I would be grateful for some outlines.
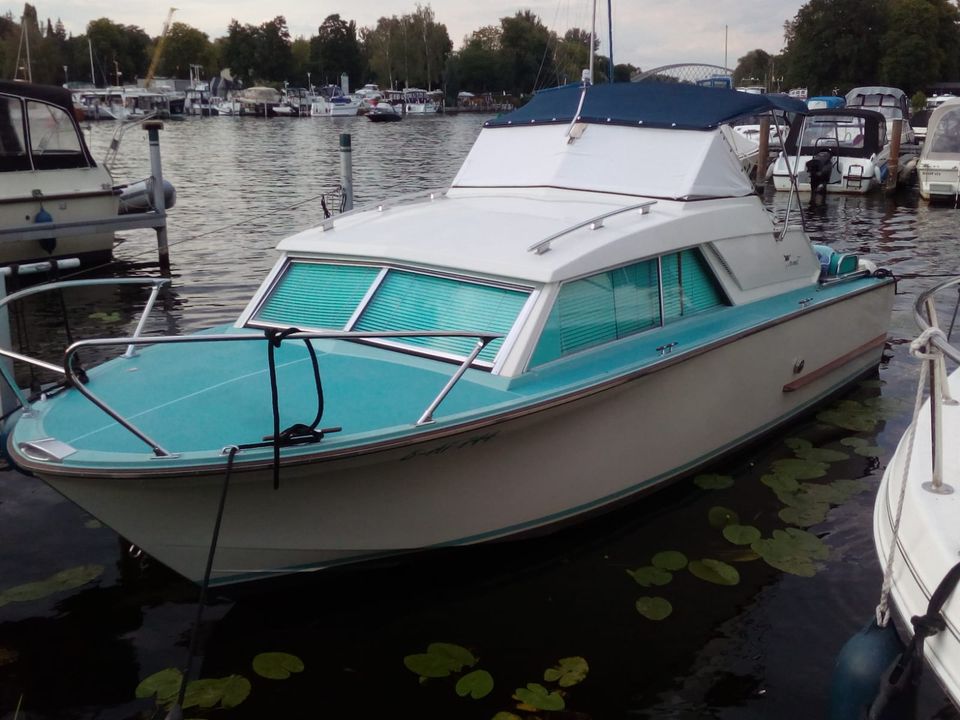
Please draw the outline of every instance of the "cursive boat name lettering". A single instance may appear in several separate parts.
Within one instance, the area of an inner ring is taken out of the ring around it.
[[[488,442],[497,436],[498,432],[493,432],[487,434],[474,436],[463,440],[448,442],[428,450],[418,449],[411,452],[400,460],[404,461],[419,457],[424,457],[438,455],[453,451],[469,448]]]

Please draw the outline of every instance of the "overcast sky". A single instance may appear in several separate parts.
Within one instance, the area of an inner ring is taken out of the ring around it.
[[[740,0],[612,0],[614,21],[614,61],[629,62],[644,69],[672,63],[689,62],[723,64],[726,51],[729,67],[734,67],[738,58],[757,47],[773,54],[783,47],[783,23],[796,15],[804,0],[768,0],[759,3]],[[224,35],[232,18],[244,24],[258,24],[283,14],[293,37],[310,37],[327,15],[337,13],[361,27],[375,25],[378,17],[407,14],[415,10],[416,0],[354,0],[343,5],[314,0],[282,0],[273,3],[260,0],[192,0],[176,10],[174,19],[202,30],[213,39]],[[498,24],[500,18],[525,9],[533,10],[549,28],[561,32],[570,27],[589,29],[592,5],[588,0],[542,0],[522,5],[513,0],[434,0],[421,3],[432,7],[438,22],[445,24],[456,49],[460,46],[465,35],[484,25]],[[33,0],[41,20],[61,18],[69,33],[82,34],[88,22],[104,16],[118,23],[137,25],[153,36],[159,35],[170,4],[153,0]],[[608,42],[606,1],[599,0],[597,24],[602,41],[601,53],[607,54]],[[18,16],[24,5],[2,0],[0,10]]]

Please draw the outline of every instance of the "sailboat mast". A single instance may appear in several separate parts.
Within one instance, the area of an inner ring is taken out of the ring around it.
[[[90,64],[91,72],[91,81],[94,87],[96,87],[95,73],[94,69],[94,65],[92,51],[92,44],[90,38],[88,38],[88,48]]]
[[[593,84],[594,76],[594,49],[596,33],[596,14],[597,0],[594,0],[592,4],[592,17],[589,50],[589,80],[590,84]]]
[[[609,45],[609,75],[608,82],[614,82],[614,71],[613,46],[612,12],[612,0],[607,0],[608,10],[608,23]]]
[[[26,77],[27,81],[32,83],[32,73],[29,40],[29,29],[26,23],[26,13],[23,14],[22,24],[25,37],[26,65]]]

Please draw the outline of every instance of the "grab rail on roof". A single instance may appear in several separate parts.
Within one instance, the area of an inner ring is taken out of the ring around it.
[[[615,209],[575,224],[546,238],[535,243],[527,248],[528,252],[533,252],[537,254],[542,254],[548,251],[552,242],[579,229],[589,226],[592,231],[603,227],[603,221],[611,217],[639,209],[641,216],[649,213],[651,207],[658,201],[654,200],[648,200],[643,202]]]
[[[449,187],[425,191],[421,190],[396,196],[388,199],[370,203],[332,216],[322,221],[319,226],[322,231],[326,231],[334,229],[336,221],[346,217],[374,210],[381,211],[400,205],[417,201],[431,201],[446,197]]]

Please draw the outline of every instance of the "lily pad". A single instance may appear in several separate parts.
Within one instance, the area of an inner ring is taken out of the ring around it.
[[[764,475],[760,478],[761,482],[775,491],[780,492],[792,493],[798,491],[801,484],[793,477],[774,473]]]
[[[163,707],[171,703],[178,697],[182,680],[182,673],[179,669],[167,668],[144,678],[138,685],[134,693],[137,698],[144,699],[156,696],[157,703]]]
[[[494,686],[493,678],[489,672],[481,669],[470,672],[461,677],[456,684],[455,689],[457,694],[462,697],[470,696],[473,699],[481,699],[490,693]]]
[[[813,576],[816,572],[815,560],[825,560],[829,555],[829,548],[817,535],[795,528],[788,528],[784,530],[777,530],[772,533],[772,537],[756,541],[751,547],[771,566],[791,574],[807,577]]]
[[[231,675],[223,678],[195,680],[189,683],[186,690],[183,703],[185,709],[190,707],[211,708],[218,706],[225,708],[235,707],[241,703],[249,696],[251,685],[247,678],[237,675]]]
[[[433,643],[429,645],[426,653],[415,654],[404,657],[404,664],[407,668],[423,677],[443,678],[454,672],[458,672],[466,666],[474,666],[478,660],[467,649],[455,644],[445,643]]]
[[[725,538],[730,542],[736,545],[749,545],[761,537],[761,532],[755,527],[747,525],[727,525],[722,531]]]
[[[810,448],[797,451],[796,454],[799,458],[812,462],[829,463],[838,462],[849,459],[849,455],[840,451],[827,448]]]
[[[782,509],[778,512],[778,516],[783,522],[800,527],[809,527],[824,522],[829,511],[829,505],[825,504],[818,504],[802,508],[792,507],[787,507]]]
[[[42,599],[61,591],[78,588],[98,578],[104,571],[103,565],[89,564],[68,569],[59,572],[47,579],[12,587],[0,593],[0,608],[12,602],[22,602]]]
[[[639,613],[650,620],[657,621],[663,620],[671,614],[673,609],[671,603],[663,597],[655,596],[652,597],[646,596],[639,598],[636,602],[636,608]]]
[[[736,512],[728,508],[721,506],[714,506],[708,510],[708,521],[711,526],[717,529],[721,529],[729,525],[739,523],[739,517]]]
[[[882,456],[883,452],[882,447],[865,445],[856,447],[854,451],[857,455],[870,458],[878,458]]]
[[[842,504],[846,498],[842,491],[830,484],[802,483],[801,490],[798,495],[813,504],[824,503],[835,505]]]
[[[662,551],[653,556],[651,563],[654,566],[669,571],[677,571],[686,567],[688,560],[684,554],[678,551]]]
[[[492,720],[522,720],[521,717],[509,712],[503,711],[499,711],[493,716]]]
[[[301,659],[293,655],[281,652],[267,652],[256,655],[252,662],[253,671],[262,677],[269,679],[280,680],[289,678],[292,673],[298,673],[304,671],[304,665]]]
[[[783,542],[789,541],[795,547],[807,553],[813,558],[824,560],[828,558],[830,553],[830,548],[821,538],[814,534],[806,531],[795,528],[787,528],[784,530],[776,530],[772,533],[772,537],[779,542],[785,534],[786,538]]]
[[[734,480],[731,476],[715,474],[702,474],[694,477],[694,483],[702,489],[709,490],[716,490],[729,488],[734,485]]]
[[[239,675],[231,675],[222,679],[222,692],[220,704],[222,708],[226,709],[235,707],[244,701],[249,696],[251,689],[251,682],[246,678]]]
[[[565,707],[565,701],[561,694],[555,691],[552,692],[543,686],[537,683],[530,683],[524,688],[518,688],[514,694],[515,698],[526,705],[534,708],[538,710],[553,711],[563,710]]]
[[[813,444],[808,440],[797,437],[793,437],[785,440],[785,444],[792,450],[796,451],[809,449],[813,447]]]
[[[851,497],[869,490],[869,486],[864,482],[860,480],[838,479],[831,484],[834,489],[842,495],[845,501]]]
[[[690,562],[688,568],[692,574],[701,579],[715,584],[732,586],[738,584],[740,579],[739,573],[735,567],[721,561],[713,559],[703,559]]]
[[[774,472],[780,475],[791,477],[798,480],[813,479],[825,476],[829,467],[826,463],[816,461],[806,460],[799,458],[787,458],[778,460],[773,463]]]
[[[632,570],[625,571],[640,585],[644,587],[659,586],[668,584],[672,579],[672,573],[666,570],[653,566],[647,566]]]
[[[817,420],[845,429],[855,432],[870,432],[874,430],[880,418],[881,414],[878,410],[853,401],[843,401],[835,407],[820,412],[817,416]]]
[[[558,665],[545,671],[544,676],[544,680],[550,682],[557,682],[562,687],[570,687],[583,681],[586,677],[589,671],[589,667],[585,659],[579,656],[560,658]]]
[[[106,323],[116,323],[121,321],[121,316],[119,312],[113,312],[109,313],[101,312],[96,312],[88,315],[88,318],[92,320],[97,320]]]
[[[839,441],[841,445],[853,448],[863,447],[869,445],[869,442],[865,439],[853,436],[843,438]]]

